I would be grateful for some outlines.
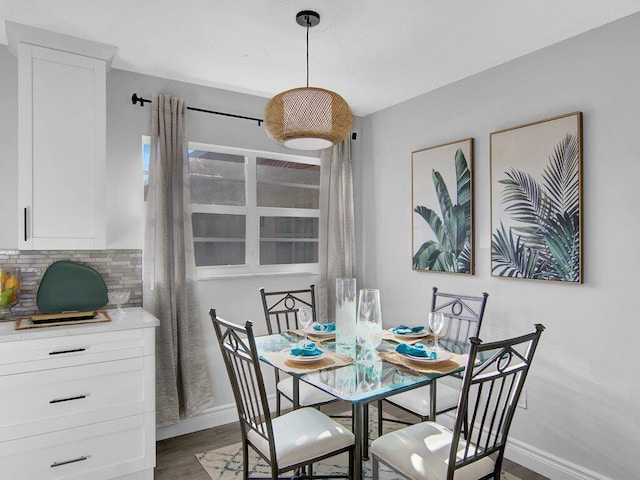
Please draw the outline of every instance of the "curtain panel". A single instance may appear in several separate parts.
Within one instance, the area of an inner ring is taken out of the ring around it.
[[[321,152],[321,193],[324,197],[325,213],[324,223],[325,241],[326,248],[322,248],[319,255],[320,271],[318,297],[319,321],[324,322],[333,322],[335,315],[335,278],[354,277],[356,270],[353,185],[351,149],[351,134],[346,139],[332,147]]]
[[[161,320],[156,333],[156,383],[157,425],[176,424],[180,419],[198,414],[214,401],[203,348],[191,219],[190,187],[185,116],[186,108],[183,100],[169,96],[157,95],[153,97],[152,110],[149,180],[146,208],[143,297],[144,308]]]

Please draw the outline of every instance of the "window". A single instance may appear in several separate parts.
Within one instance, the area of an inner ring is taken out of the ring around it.
[[[200,278],[222,275],[267,273],[318,272],[318,264],[320,229],[320,163],[318,158],[276,154],[193,143],[189,143],[189,165],[195,259]],[[148,145],[142,149],[147,174],[149,152]]]

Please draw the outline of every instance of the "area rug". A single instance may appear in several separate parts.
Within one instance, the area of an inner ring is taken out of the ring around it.
[[[231,445],[204,453],[196,454],[196,457],[209,476],[214,480],[242,480],[242,467],[243,461],[241,443],[239,442]],[[328,474],[342,474],[347,472],[348,454],[342,454],[314,464],[314,475]],[[270,469],[250,447],[249,476],[265,477],[270,475]],[[377,416],[375,408],[370,408],[369,419],[369,432],[373,439],[377,434]],[[399,476],[381,464],[380,469],[380,480],[399,480]],[[371,466],[371,460],[365,463],[365,478],[372,479]],[[387,421],[384,426],[384,434],[392,431],[399,426]],[[518,478],[502,471],[502,480],[519,480]],[[350,418],[338,418],[339,422],[350,428]]]

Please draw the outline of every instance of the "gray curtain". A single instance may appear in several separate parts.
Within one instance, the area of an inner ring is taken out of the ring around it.
[[[205,360],[200,325],[200,315],[193,245],[185,116],[186,107],[183,100],[168,96],[154,96],[152,106],[152,124],[148,190],[146,208],[143,297],[144,308],[161,320],[156,333],[156,379],[157,425],[177,424],[181,417],[190,417],[200,412],[212,403],[213,397]]]
[[[325,243],[327,249],[321,249],[319,258],[320,268],[320,278],[318,292],[319,317],[321,322],[334,321],[335,311],[335,279],[343,277],[354,277],[356,268],[353,189],[351,147],[350,133],[345,140],[329,149],[321,151],[321,191],[323,195],[326,214]]]

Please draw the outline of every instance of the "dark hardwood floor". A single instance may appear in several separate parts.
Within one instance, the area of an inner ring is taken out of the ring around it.
[[[240,441],[240,432],[238,423],[233,423],[157,442],[157,466],[155,472],[155,480],[211,480],[195,457],[195,454],[217,449]],[[505,471],[513,474],[522,480],[549,480],[540,475],[515,463],[505,459],[504,466]],[[339,403],[322,409],[327,413],[338,413],[349,408]],[[389,412],[401,419],[405,414],[399,410]]]

